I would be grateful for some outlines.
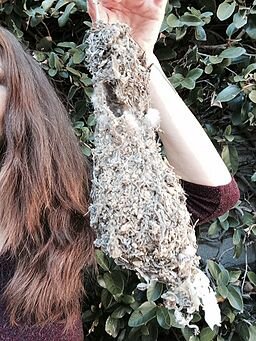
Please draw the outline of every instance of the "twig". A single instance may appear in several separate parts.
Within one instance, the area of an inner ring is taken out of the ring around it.
[[[234,246],[231,247],[224,251],[222,253],[219,257],[216,257],[218,261],[219,262],[220,262],[223,256],[228,252],[234,249]]]
[[[206,31],[212,34],[213,35],[214,35],[223,41],[225,41],[225,37],[224,39],[223,36],[222,36],[218,33],[210,29],[207,29]]]
[[[230,333],[228,340],[229,341],[231,341],[233,337],[235,330],[234,332],[234,328]]]
[[[46,29],[48,35],[52,40],[51,34],[47,26],[43,20],[42,23]]]
[[[241,288],[241,294],[243,295],[244,286],[245,284],[245,280],[247,275],[248,269],[248,258],[247,249],[247,245],[245,242],[244,246],[245,254],[245,272],[244,274],[242,283]]]
[[[200,48],[210,50],[225,49],[230,45],[226,43],[227,44],[212,45],[200,45]]]
[[[237,36],[235,39],[235,41],[241,40],[241,39],[246,32],[245,28],[244,30],[243,28],[242,30]]]
[[[246,179],[242,174],[241,176],[238,172],[236,175],[244,184],[248,186],[251,191],[256,195],[256,191]]]

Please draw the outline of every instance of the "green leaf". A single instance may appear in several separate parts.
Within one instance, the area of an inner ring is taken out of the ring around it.
[[[110,335],[115,338],[117,337],[119,330],[119,320],[114,318],[110,316],[108,316],[108,317],[105,324],[105,329],[106,333]]]
[[[251,39],[256,40],[256,15],[254,14],[255,15],[250,15],[248,19],[248,24],[246,28],[246,32],[249,36]]]
[[[96,122],[96,118],[94,114],[90,114],[88,117],[87,121],[87,125],[90,127],[95,126]]]
[[[116,270],[109,273],[104,273],[103,277],[107,288],[112,295],[122,294],[124,289],[124,280],[123,276],[121,272]]]
[[[194,337],[193,330],[192,332],[191,328],[186,327],[181,329],[183,337],[184,337],[186,341],[190,341],[192,337],[193,338]]]
[[[256,274],[254,272],[250,271],[247,273],[247,276],[250,282],[256,287]]]
[[[249,339],[249,325],[243,321],[242,321],[237,325],[236,330],[236,331],[242,341],[248,341]]]
[[[254,235],[256,236],[256,223],[253,227],[252,225],[252,230],[251,230]]]
[[[197,26],[195,29],[195,36],[196,40],[201,41],[206,41],[207,39],[206,33],[205,29],[201,26]]]
[[[229,270],[230,282],[233,283],[234,283],[240,278],[241,272],[240,270],[231,270],[230,272]]]
[[[211,74],[213,71],[213,66],[210,64],[208,64],[205,68],[204,72],[207,74]]]
[[[147,327],[147,332],[148,332],[147,336],[142,336],[141,341],[152,341],[159,340],[158,335],[158,331],[159,329],[157,323],[156,324],[154,320],[152,320],[145,326],[143,327]]]
[[[180,21],[184,24],[188,26],[199,26],[204,24],[204,22],[198,17],[194,15],[187,14],[180,16]]]
[[[91,150],[89,146],[84,144],[82,147],[82,153],[86,156],[88,157],[91,156]]]
[[[133,304],[135,301],[134,297],[132,295],[128,295],[124,294],[120,296],[120,301],[126,304]]]
[[[236,313],[235,315],[233,308],[232,310],[229,306],[226,305],[223,310],[224,311],[222,311],[224,315],[228,317],[230,323],[234,323],[232,322],[234,321],[236,317]]]
[[[239,229],[235,229],[233,235],[233,243],[234,245],[238,245],[240,243],[242,234],[241,235],[241,230]]]
[[[218,6],[217,12],[217,16],[219,19],[219,20],[223,21],[229,18],[234,12],[236,6],[236,2],[234,0],[230,5],[227,1],[223,2]]]
[[[83,11],[83,12],[87,10],[87,5],[85,1],[83,0],[76,0],[75,3],[76,1],[76,5],[79,10]]]
[[[238,28],[234,25],[236,24],[232,23],[227,27],[226,32],[227,35],[230,39],[234,33],[238,31]]]
[[[226,32],[227,35],[230,39],[233,35],[233,34],[237,32],[238,30],[238,28],[234,25],[236,24],[232,23],[227,27]]]
[[[177,41],[181,40],[186,34],[187,32],[187,28],[185,25],[184,27],[178,28],[176,28],[176,39]]]
[[[195,68],[191,70],[187,73],[186,78],[191,78],[195,81],[201,77],[203,73],[203,70],[199,68]]]
[[[171,83],[175,88],[179,86],[184,79],[184,76],[182,74],[178,73],[174,74],[169,78],[169,80]]]
[[[184,22],[183,24],[174,14],[170,14],[167,18],[166,21],[169,27],[176,28],[176,27],[180,27],[184,26]]]
[[[44,0],[41,5],[45,12],[47,12],[52,6],[55,1],[56,0]]]
[[[200,341],[212,341],[216,335],[216,332],[215,331],[210,329],[209,327],[206,327],[202,329],[200,333]]]
[[[52,51],[49,55],[48,61],[49,67],[53,69],[56,68],[56,59],[57,57],[55,53],[53,52]]]
[[[45,53],[39,51],[35,51],[37,52],[34,52],[35,59],[39,62],[44,62],[42,61],[46,60],[47,57]]]
[[[173,320],[173,316],[169,313],[169,309],[168,309],[165,307],[158,307],[157,310],[157,320],[159,325],[164,329],[170,329],[170,328],[172,325]]]
[[[256,222],[255,219],[255,217],[250,213],[246,211],[244,211],[243,213],[243,217],[242,215],[241,219],[243,223],[244,224],[248,226],[250,226]]]
[[[237,172],[239,163],[239,159],[237,150],[235,146],[231,145],[227,145],[223,147],[222,153],[221,155],[228,169],[234,174]]]
[[[194,89],[196,84],[194,80],[191,78],[186,78],[181,81],[181,86],[185,88],[190,90]]]
[[[151,281],[151,283],[147,290],[147,300],[150,301],[155,301],[161,296],[163,289],[163,284],[156,281]]]
[[[62,15],[58,18],[58,23],[60,27],[62,27],[66,25],[66,24],[69,19],[69,17],[73,8],[75,7],[75,3],[71,2],[73,3],[68,4],[65,9],[65,10]]]
[[[111,294],[107,289],[103,288],[101,294],[101,301],[104,308],[107,309],[113,305],[113,304],[117,304],[116,303],[113,296]]]
[[[157,53],[155,53],[158,59],[158,60],[163,61],[173,59],[177,57],[177,53],[172,49],[169,47],[170,48],[164,47],[163,48],[159,48],[156,52]]]
[[[245,10],[240,10],[238,13],[234,14],[233,18],[233,22],[237,29],[238,27],[238,29],[246,25],[247,24],[247,20],[248,20],[247,14]]]
[[[85,90],[84,91],[86,95],[87,96],[91,99],[94,92],[94,91],[93,87],[87,87],[83,89]]]
[[[120,319],[123,318],[128,312],[128,314],[131,313],[132,310],[133,309],[128,306],[123,306],[121,305],[119,306],[112,312],[111,317],[116,319]]]
[[[100,250],[96,250],[95,253],[96,255],[96,259],[99,266],[103,269],[107,271],[109,271],[110,270],[109,265],[108,259],[107,258],[104,253]]]
[[[67,71],[70,73],[79,77],[81,76],[81,73],[77,70],[71,67],[67,66],[66,67]]]
[[[72,42],[61,42],[57,44],[58,47],[71,48],[76,48],[77,44],[76,46],[76,43]]]
[[[245,78],[246,78],[250,75],[249,74],[256,70],[256,63],[251,63],[253,64],[248,65],[244,71],[243,73]]]
[[[106,289],[106,285],[102,275],[99,274],[97,277],[97,281],[98,283],[101,287]]]
[[[79,64],[83,61],[85,57],[85,53],[83,51],[79,50],[77,50],[74,54],[72,58],[74,64]]]
[[[246,53],[246,50],[244,48],[240,47],[231,47],[221,52],[222,53],[218,56],[221,58],[236,58]]]
[[[221,272],[221,270],[218,264],[215,262],[211,260],[207,260],[207,265],[210,272],[213,278],[217,281],[218,277]]]
[[[153,319],[156,315],[156,311],[157,307],[154,302],[145,302],[139,306],[131,315],[129,319],[128,324],[131,327],[136,327],[141,326],[145,324],[149,321]]]
[[[58,0],[57,5],[56,3],[55,10],[57,11],[62,7],[70,2],[70,0]]]
[[[254,103],[256,103],[256,90],[252,90],[249,95],[250,100]]]
[[[234,253],[233,257],[235,258],[239,258],[241,255],[244,249],[243,241],[241,240],[239,244],[234,246]]]
[[[50,69],[49,68],[48,73],[50,77],[55,77],[57,73],[57,70],[55,69]]]
[[[194,323],[201,321],[202,319],[202,317],[199,312],[195,312],[193,315],[193,319],[190,321]]]
[[[228,290],[226,286],[224,285],[218,285],[217,288],[218,293],[224,298],[227,298],[228,294]]]
[[[218,221],[217,220],[213,222],[210,226],[208,230],[208,235],[211,236],[215,236],[220,232],[221,228],[219,225]]]
[[[231,306],[236,309],[240,311],[243,311],[243,301],[240,289],[239,288],[232,285],[229,285],[228,288],[228,294],[227,298]]]
[[[256,171],[251,177],[251,181],[254,182],[256,182]]]
[[[209,62],[212,64],[217,64],[222,63],[223,60],[224,59],[219,56],[215,55],[216,56],[209,56]]]
[[[228,220],[224,220],[226,221],[220,222],[221,228],[225,231],[227,231],[229,228],[230,227],[229,224]]]
[[[250,326],[249,327],[249,340],[247,341],[255,341],[256,339],[256,325],[252,325]]]
[[[218,285],[221,285],[226,286],[229,282],[230,278],[229,273],[226,269],[224,269],[220,272],[222,273],[219,273],[217,280]]]
[[[80,88],[76,87],[78,86],[72,85],[69,90],[68,95],[68,99],[71,100],[74,96],[78,90]]]
[[[218,220],[221,222],[223,222],[227,220],[229,216],[229,211],[227,211],[227,212],[223,214],[223,215],[218,217]],[[226,133],[223,134],[226,134],[229,132],[227,130]],[[230,124],[227,128],[230,127],[231,128]]]
[[[229,86],[222,90],[218,95],[216,99],[217,101],[224,102],[228,102],[234,99],[241,91],[240,87],[239,87],[236,85],[229,85]]]

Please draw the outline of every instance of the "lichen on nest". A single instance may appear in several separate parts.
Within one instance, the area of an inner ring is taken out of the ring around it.
[[[93,170],[90,213],[91,225],[95,228],[97,235],[95,246],[100,248],[115,260],[116,264],[135,271],[142,278],[146,279],[146,287],[156,280],[166,284],[167,290],[162,296],[165,306],[174,310],[178,321],[183,325],[189,325],[193,312],[198,310],[200,305],[204,307],[207,299],[217,306],[213,291],[209,286],[209,280],[198,268],[200,259],[196,254],[197,248],[195,232],[186,204],[186,194],[179,181],[180,177],[176,174],[173,167],[161,156],[159,143],[156,139],[156,133],[159,128],[159,113],[150,107],[150,95],[149,91],[150,69],[146,64],[145,53],[131,37],[128,25],[116,23],[111,25],[98,21],[92,28],[87,40],[88,45],[87,54],[88,67],[93,76],[94,92],[93,98],[94,110],[97,122],[94,135]],[[208,325],[219,324],[220,317],[217,313],[214,323],[208,319]]]

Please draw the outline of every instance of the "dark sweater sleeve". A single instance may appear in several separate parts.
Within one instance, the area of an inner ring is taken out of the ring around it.
[[[188,210],[191,214],[191,219],[194,224],[198,219],[197,225],[199,225],[214,219],[222,215],[229,210],[234,207],[240,198],[240,192],[237,184],[233,176],[229,184],[218,186],[209,186],[201,185],[189,182],[182,179],[180,181],[183,188],[186,194],[187,200],[187,206]]]

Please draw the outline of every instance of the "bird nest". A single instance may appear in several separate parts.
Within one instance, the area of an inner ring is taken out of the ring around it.
[[[206,297],[216,300],[210,287],[208,279],[198,268],[200,258],[196,255],[197,247],[194,227],[186,205],[186,194],[180,183],[180,177],[175,173],[174,168],[160,155],[161,147],[156,137],[160,121],[158,111],[151,108],[149,91],[150,69],[146,64],[145,53],[131,37],[128,25],[116,23],[111,25],[98,21],[92,28],[87,40],[88,45],[87,54],[88,67],[93,76],[94,91],[93,100],[96,119],[96,124],[94,136],[93,167],[90,214],[91,224],[98,234],[94,244],[115,260],[116,264],[135,271],[142,278],[146,281],[145,288],[153,281],[158,281],[166,284],[167,289],[162,297],[167,308],[174,309],[178,322],[186,326],[191,319],[193,312],[199,309],[199,305],[204,305]]]

